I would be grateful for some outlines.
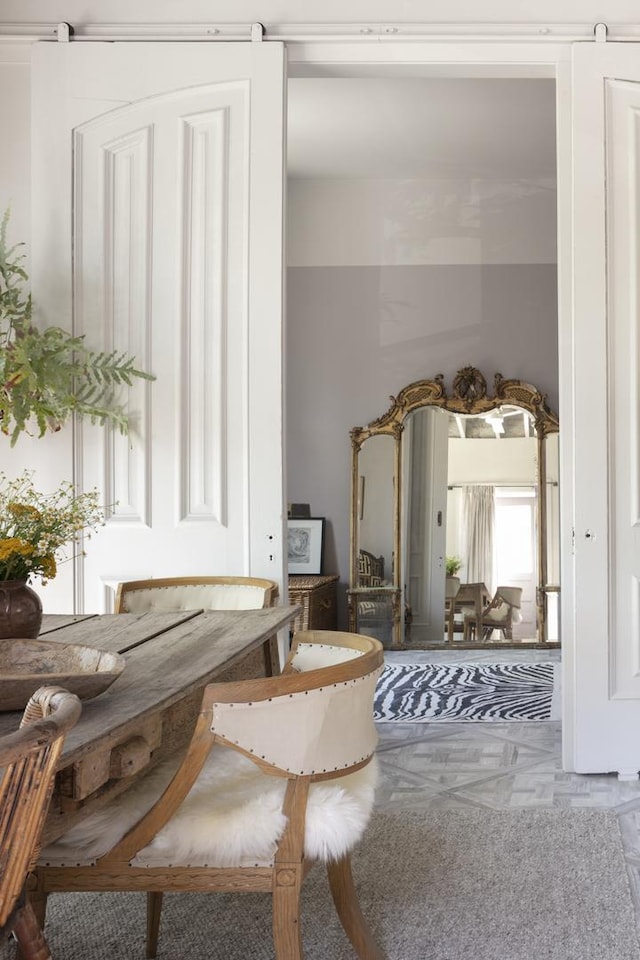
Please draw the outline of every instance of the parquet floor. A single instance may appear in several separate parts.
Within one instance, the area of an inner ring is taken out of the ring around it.
[[[379,723],[380,740],[378,751],[382,780],[378,793],[378,807],[418,811],[469,806],[495,810],[555,807],[604,809],[615,811],[618,815],[639,933],[640,929],[640,782],[620,782],[615,775],[582,775],[563,772],[561,757],[561,727],[559,721],[533,722]],[[388,661],[400,660],[407,663],[504,662],[560,659],[560,651],[426,651],[386,653]]]

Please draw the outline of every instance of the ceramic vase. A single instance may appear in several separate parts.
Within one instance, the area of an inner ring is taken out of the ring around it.
[[[40,630],[42,619],[42,605],[38,594],[23,580],[6,580],[0,582],[0,639],[13,638],[36,638]]]

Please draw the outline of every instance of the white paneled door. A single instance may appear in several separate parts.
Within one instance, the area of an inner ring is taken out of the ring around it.
[[[188,574],[253,574],[283,580],[282,361],[282,252],[284,156],[284,52],[281,44],[255,42],[234,44],[40,43],[34,50],[34,280],[36,301],[74,315],[74,328],[98,349],[127,351],[157,377],[154,383],[138,381],[127,397],[135,431],[128,439],[111,430],[83,425],[73,437],[73,470],[82,488],[98,487],[111,508],[107,526],[91,539],[76,578],[76,610],[110,610],[113,584],[121,579]],[[46,609],[70,609],[72,598],[56,594],[47,586]]]
[[[640,233],[640,44],[597,42],[573,46],[573,249],[575,444],[574,492],[575,512],[574,598],[567,598],[575,613],[575,647],[565,652],[565,684],[572,693],[564,709],[567,765],[581,772],[614,770],[624,777],[636,777],[640,766],[640,482],[640,321],[638,300]]]

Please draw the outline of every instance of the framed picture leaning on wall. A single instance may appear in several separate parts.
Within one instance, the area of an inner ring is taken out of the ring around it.
[[[325,518],[288,518],[288,574],[320,575],[322,571]]]

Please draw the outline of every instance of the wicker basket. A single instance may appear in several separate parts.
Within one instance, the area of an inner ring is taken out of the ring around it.
[[[336,584],[339,579],[339,575],[320,576],[291,575],[288,579],[288,589],[290,604],[301,605],[302,611],[295,620],[293,624],[293,631],[320,629],[336,630],[337,626],[337,613]]]

